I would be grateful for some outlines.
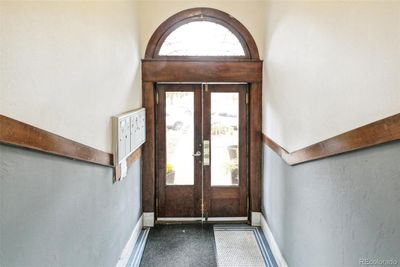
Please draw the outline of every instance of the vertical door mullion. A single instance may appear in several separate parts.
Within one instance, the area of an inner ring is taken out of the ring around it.
[[[194,95],[194,144],[193,153],[196,153],[198,151],[203,152],[202,149],[202,107],[201,90],[198,89],[199,85],[193,85]],[[200,217],[202,212],[201,206],[202,202],[202,155],[199,157],[194,157],[193,161],[195,173],[194,192],[194,204],[195,210],[194,212],[196,217]]]
[[[210,207],[210,198],[211,182],[210,178],[211,172],[211,154],[212,156],[210,135],[211,131],[211,119],[210,115],[211,107],[211,102],[210,91],[209,87],[206,83],[203,87],[203,126],[203,141],[208,139],[209,143],[209,160],[210,164],[203,166],[203,197],[204,211],[204,215],[207,219],[209,213]]]

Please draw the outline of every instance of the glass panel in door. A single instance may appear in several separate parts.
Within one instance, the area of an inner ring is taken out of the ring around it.
[[[239,113],[239,92],[211,92],[211,149],[212,153],[211,160],[211,186],[226,186],[239,185]]]
[[[194,141],[194,92],[166,92],[165,100],[166,114],[165,113],[166,130],[166,185],[194,185],[194,179],[193,153]]]

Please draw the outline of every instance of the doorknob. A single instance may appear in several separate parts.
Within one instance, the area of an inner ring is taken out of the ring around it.
[[[196,153],[191,156],[197,157],[201,156],[201,152],[199,151],[196,152]]]

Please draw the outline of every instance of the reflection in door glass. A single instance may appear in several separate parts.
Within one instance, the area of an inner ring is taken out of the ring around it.
[[[166,185],[193,185],[194,181],[193,153],[194,143],[194,92],[166,92],[166,176]]]
[[[239,121],[238,117],[239,111],[239,93],[211,93],[211,185],[215,186],[220,185],[239,185],[239,140],[238,136],[239,126]]]

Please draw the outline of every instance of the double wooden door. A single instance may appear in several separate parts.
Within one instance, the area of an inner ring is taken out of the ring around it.
[[[208,219],[210,217],[247,217],[248,172],[247,151],[248,128],[247,123],[247,84],[157,84],[156,145],[157,169],[157,215],[158,219],[166,218],[191,217]]]

